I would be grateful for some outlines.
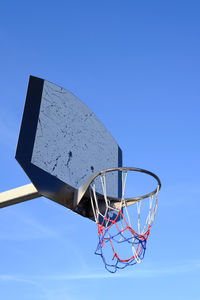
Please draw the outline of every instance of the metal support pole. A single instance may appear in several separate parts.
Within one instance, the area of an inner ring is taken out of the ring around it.
[[[34,186],[33,184],[28,184],[17,188],[0,193],[0,208],[19,203],[36,198],[41,197],[37,190]]]

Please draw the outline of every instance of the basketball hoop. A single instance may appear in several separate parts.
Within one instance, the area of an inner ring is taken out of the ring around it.
[[[152,224],[154,220],[157,207],[158,198],[158,194],[161,187],[161,183],[158,177],[154,174],[143,169],[124,167],[117,168],[109,169],[102,171],[95,175],[89,185],[91,205],[95,221],[98,227],[98,244],[95,253],[101,257],[105,265],[105,267],[109,272],[114,273],[119,269],[122,269],[130,265],[133,265],[141,262],[144,257],[147,239],[149,235]],[[149,193],[144,195],[131,198],[124,198],[128,172],[140,172],[151,176],[157,181],[157,185],[156,189]],[[106,174],[112,172],[118,172],[121,176],[122,188],[121,197],[117,198],[109,197],[106,190]],[[149,198],[147,213],[144,223],[141,225],[141,201],[146,198]],[[98,177],[101,183],[103,193],[99,194],[96,190],[96,183]],[[136,219],[131,220],[130,208],[134,206],[136,209]],[[127,247],[130,253],[128,257],[121,257],[127,254],[127,249],[125,253],[119,249],[125,246]]]

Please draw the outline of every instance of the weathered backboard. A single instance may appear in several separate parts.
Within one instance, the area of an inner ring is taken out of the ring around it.
[[[40,194],[73,210],[73,202],[74,194],[81,185],[94,173],[105,169],[122,166],[122,152],[118,145],[111,135],[91,111],[76,97],[68,91],[54,84],[42,79],[30,76],[22,121],[16,153],[16,159],[24,170]],[[120,176],[115,174],[110,174],[107,193],[113,197],[118,197],[121,192],[121,187]],[[82,206],[81,209],[76,209],[77,212],[87,217],[87,213]]]

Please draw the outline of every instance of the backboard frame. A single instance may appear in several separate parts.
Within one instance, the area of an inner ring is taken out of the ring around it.
[[[73,187],[66,182],[58,178],[58,176],[53,176],[47,172],[43,169],[33,164],[32,161],[33,150],[36,137],[40,111],[44,86],[46,80],[32,76],[30,76],[29,80],[24,109],[20,132],[15,157],[33,184],[41,195],[46,197],[70,209],[75,210],[73,204],[74,196],[79,186],[77,188]],[[110,167],[122,167],[122,152],[120,147],[116,144],[118,151],[118,157],[117,162],[113,165],[108,166]],[[90,113],[103,127],[107,133],[114,140],[110,134],[92,112]],[[75,211],[84,216],[87,215],[82,206],[81,210]],[[118,177],[118,196],[121,192],[120,177]],[[95,172],[105,168],[104,166],[99,169],[93,171]],[[55,85],[57,87],[64,90],[64,89],[59,87]]]

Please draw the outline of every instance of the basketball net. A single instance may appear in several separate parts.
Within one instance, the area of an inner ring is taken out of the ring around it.
[[[124,197],[127,178],[127,170],[121,171],[122,177],[122,196],[116,201],[111,201],[107,195],[106,188],[106,178],[105,173],[99,175],[103,193],[103,197],[96,192],[95,181],[90,184],[90,194],[91,204],[94,216],[94,218],[98,228],[98,244],[95,253],[101,257],[105,265],[105,267],[109,272],[114,273],[119,269],[122,269],[128,266],[140,263],[144,257],[147,239],[149,235],[151,226],[154,220],[157,207],[159,187],[158,185],[156,192],[142,201],[148,201],[147,215],[144,220],[143,224],[141,224],[141,214],[142,200],[137,200],[128,202]],[[128,212],[133,205],[136,210],[134,220],[131,220],[131,214]],[[102,201],[104,201],[104,210],[102,213]]]

